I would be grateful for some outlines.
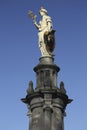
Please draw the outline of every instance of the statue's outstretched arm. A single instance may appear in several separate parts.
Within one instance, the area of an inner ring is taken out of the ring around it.
[[[36,20],[34,20],[34,24],[38,30],[40,30],[40,26],[41,25],[37,24]]]
[[[41,25],[37,24],[36,19],[37,16],[32,13],[34,12],[30,11],[28,13],[29,17],[33,20],[34,24],[39,31],[40,26]]]

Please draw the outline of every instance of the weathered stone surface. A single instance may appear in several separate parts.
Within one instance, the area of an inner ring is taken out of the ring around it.
[[[66,91],[64,87],[64,83],[62,81],[60,84],[60,88],[58,88],[57,83],[57,78],[59,70],[60,70],[58,66],[54,64],[54,59],[51,57],[42,57],[40,58],[40,62],[34,69],[34,70],[36,74],[36,87],[34,91],[33,88],[33,83],[31,82],[29,83],[29,87],[27,90],[27,96],[21,100],[28,105],[29,112],[28,110],[28,115],[30,119],[29,126],[29,130],[64,130],[64,119],[65,111],[67,104],[72,102],[72,99],[69,99],[67,95],[66,96]]]
[[[42,57],[41,59],[40,57],[40,62],[34,69],[34,70],[36,73],[36,89],[38,89],[43,88],[43,89],[47,87],[49,88],[53,88],[57,87],[57,73],[59,72],[60,68],[54,64],[54,59],[51,57]]]

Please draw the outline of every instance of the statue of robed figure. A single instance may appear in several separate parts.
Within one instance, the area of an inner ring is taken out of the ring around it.
[[[36,17],[38,17],[32,13],[34,12],[30,11],[29,10],[29,15],[33,20],[34,24],[38,30],[38,43],[41,53],[42,57],[49,56],[49,57],[53,57],[54,55],[55,42],[55,38],[54,33],[55,35],[55,30],[51,29],[53,28],[52,25],[53,27],[52,22],[52,20],[50,16],[48,16],[48,13],[46,9],[42,7],[41,7],[39,12],[41,16],[41,19],[38,24],[36,21]]]

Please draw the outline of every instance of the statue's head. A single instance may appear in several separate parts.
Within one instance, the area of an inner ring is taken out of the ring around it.
[[[41,7],[39,12],[40,12],[41,15],[43,13],[47,15],[48,14],[47,10],[43,7]]]

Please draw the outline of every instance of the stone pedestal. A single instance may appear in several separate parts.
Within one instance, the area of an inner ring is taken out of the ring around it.
[[[60,69],[55,63],[54,65],[54,59],[51,57],[41,57],[39,60],[39,64],[36,66],[35,66],[34,70],[36,74],[36,84],[35,91],[33,87],[33,82],[31,81],[30,80],[29,87],[27,90],[27,95],[25,98],[21,99],[23,102],[27,104],[28,108],[28,116],[30,117],[29,126],[29,130],[64,130],[64,121],[65,110],[68,103],[71,103],[72,99],[69,99],[67,95],[66,96],[66,91],[64,87],[64,83],[62,81],[59,88],[57,82],[58,73]]]
[[[57,73],[59,72],[60,68],[54,64],[54,59],[50,57],[42,57],[41,59],[40,57],[40,62],[34,69],[34,70],[36,73],[36,90],[44,89],[48,88],[49,89],[53,89],[51,88],[55,89],[56,88],[57,90]]]

